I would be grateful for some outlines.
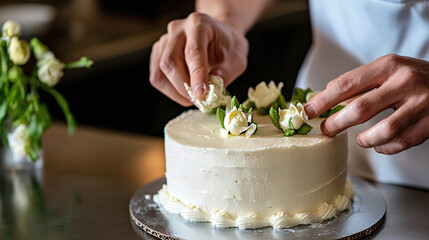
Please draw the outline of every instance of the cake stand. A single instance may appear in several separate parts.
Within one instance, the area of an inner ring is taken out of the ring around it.
[[[337,217],[323,222],[310,225],[304,225],[286,229],[274,229],[271,227],[245,230],[236,228],[218,228],[214,227],[209,223],[196,223],[187,221],[177,214],[169,213],[159,206],[153,201],[153,197],[165,182],[165,178],[161,178],[150,183],[141,188],[132,196],[129,206],[130,215],[135,231],[147,239],[205,239],[209,240],[214,239],[287,239],[357,239],[368,236],[378,229],[383,224],[386,213],[386,204],[384,199],[378,191],[368,183],[363,180],[353,176],[349,176],[355,190],[355,196],[353,200],[352,208],[340,213]]]

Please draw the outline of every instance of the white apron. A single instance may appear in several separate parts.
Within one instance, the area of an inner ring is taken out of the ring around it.
[[[348,71],[370,62],[386,54],[395,53],[400,55],[429,60],[429,1],[416,0],[310,0],[310,9],[313,32],[313,44],[300,71],[297,83],[297,87],[310,87],[314,90],[323,90],[329,81]],[[366,123],[349,129],[349,171],[356,175],[382,182],[420,187],[429,189],[429,140],[421,145],[391,156],[379,154],[372,149],[364,149],[358,146],[355,140],[357,134],[367,129],[391,113],[393,111],[385,111]]]

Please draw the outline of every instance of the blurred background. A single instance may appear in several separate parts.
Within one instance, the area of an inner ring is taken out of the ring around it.
[[[9,19],[20,21],[23,29],[24,38],[38,37],[47,44],[58,57],[67,62],[86,55],[96,61],[91,70],[75,70],[67,72],[57,88],[68,99],[71,109],[79,124],[154,136],[163,136],[163,127],[171,119],[186,109],[167,98],[149,84],[149,58],[152,44],[165,32],[167,24],[170,20],[186,17],[194,8],[194,1],[190,0],[120,0],[51,0],[41,1],[2,0],[0,4],[0,24]],[[228,88],[241,102],[245,100],[248,87],[254,86],[260,82],[273,80],[285,82],[284,93],[288,99],[291,94],[297,73],[311,42],[311,33],[307,0],[278,0],[268,7],[257,24],[247,35],[250,45],[248,68],[244,74]],[[48,104],[54,119],[63,121],[63,116],[55,101],[48,96],[42,96]]]

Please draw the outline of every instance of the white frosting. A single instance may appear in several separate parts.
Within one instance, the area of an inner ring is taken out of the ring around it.
[[[168,186],[163,188],[155,199],[169,211],[180,214],[184,213],[189,221],[210,221],[214,226],[222,227],[256,228],[270,225],[279,228],[322,221],[330,218],[340,211],[350,206],[350,199],[353,195],[352,185],[346,181],[347,169],[347,134],[342,133],[333,138],[326,137],[320,133],[320,119],[309,120],[309,124],[315,128],[309,134],[284,137],[283,133],[274,127],[268,116],[255,116],[255,120],[258,124],[258,130],[250,139],[239,136],[221,137],[219,124],[215,115],[207,115],[197,111],[188,111],[168,123],[165,130],[166,175]],[[198,209],[190,213],[182,208]],[[343,195],[347,198],[337,197]]]
[[[277,228],[287,228],[299,225],[305,225],[323,221],[333,218],[337,213],[345,210],[351,208],[351,197],[343,195],[337,195],[334,205],[323,202],[319,207],[316,212],[298,213],[291,217],[286,211],[281,211],[265,219],[254,213],[250,214],[247,216],[239,216],[235,218],[225,211],[217,211],[211,216],[200,209],[193,206],[188,207],[184,205],[177,199],[169,195],[167,186],[163,184],[163,188],[159,191],[158,195],[169,196],[168,198],[155,198],[157,203],[161,205],[168,210],[170,206],[181,206],[180,210],[174,208],[172,212],[179,214],[186,220],[194,222],[211,222],[213,226],[220,227],[237,227],[241,229],[252,229],[270,226]],[[346,188],[351,187],[351,185],[346,185]]]
[[[211,110],[223,105],[227,105],[230,101],[230,96],[226,96],[225,93],[224,83],[223,79],[218,76],[210,75],[209,89],[205,99],[203,100],[199,100],[195,99],[193,92],[190,86],[185,83],[185,88],[192,101],[199,110],[205,113],[210,112]]]
[[[250,87],[248,91],[248,99],[253,102],[255,103],[256,108],[268,107],[271,103],[275,102],[279,96],[284,83],[280,82],[277,87],[274,82],[275,81],[271,81],[268,85],[264,82],[259,83],[254,89]]]
[[[304,123],[308,121],[308,117],[304,109],[304,106],[300,103],[298,103],[295,107],[295,105],[291,103],[288,109],[279,109],[279,113],[280,117],[279,119],[279,123],[282,129],[285,131],[289,129],[289,120],[291,119],[292,124],[294,128],[295,129],[299,129]]]

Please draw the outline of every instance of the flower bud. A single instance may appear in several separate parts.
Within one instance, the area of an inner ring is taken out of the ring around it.
[[[269,85],[268,85],[264,82],[259,83],[255,88],[256,89],[250,88],[249,88],[248,92],[248,96],[249,100],[255,103],[256,108],[262,108],[267,107],[274,102],[275,102],[281,93],[281,90],[283,86],[283,83],[279,83],[277,87],[274,82],[275,81],[270,81]]]
[[[290,119],[294,128],[295,129],[299,129],[304,123],[308,121],[308,117],[305,112],[304,107],[301,103],[298,103],[295,107],[292,103],[288,109],[281,109],[279,112],[280,117],[279,121],[281,128],[285,131],[289,129],[289,121]]]
[[[38,76],[40,81],[50,86],[55,86],[63,75],[64,64],[60,61],[54,57],[50,57],[52,58],[46,58],[42,61],[38,62]]]
[[[242,109],[238,109],[234,106],[231,110],[227,109],[226,114],[224,119],[225,135],[226,137],[229,132],[233,135],[240,135],[241,133],[245,133],[246,137],[249,137],[256,131],[257,127],[255,123],[252,123],[252,114],[251,112],[245,113]]]
[[[29,59],[31,54],[29,45],[28,44],[25,40],[19,40],[18,37],[12,37],[10,43],[9,42],[8,52],[10,60],[14,63],[18,65],[24,65]]]
[[[13,36],[19,37],[21,34],[21,27],[19,23],[11,20],[9,20],[5,22],[2,28],[2,34],[8,37],[15,37]]]

